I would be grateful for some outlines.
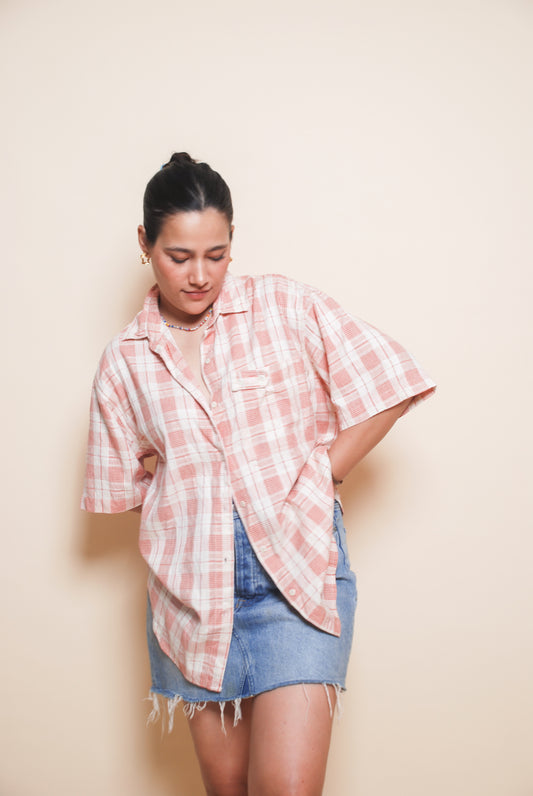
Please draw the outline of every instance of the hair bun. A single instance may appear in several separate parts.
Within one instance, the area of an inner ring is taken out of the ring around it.
[[[207,208],[213,208],[226,217],[229,228],[232,224],[233,210],[230,191],[223,178],[206,163],[194,159],[186,152],[173,153],[168,162],[164,164],[148,183],[144,194],[143,205],[144,226],[147,240],[150,244],[154,244],[161,230],[162,225],[167,217],[184,212],[201,212]]]
[[[173,153],[168,163],[164,164],[164,167],[173,164],[179,166],[193,165],[197,162],[186,152],[182,152],[178,153]]]

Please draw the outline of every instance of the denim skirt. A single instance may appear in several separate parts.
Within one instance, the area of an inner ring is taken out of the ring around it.
[[[177,702],[190,703],[192,708],[199,703],[236,701],[287,685],[313,683],[336,686],[337,693],[344,689],[353,633],[354,614],[356,605],[356,578],[350,569],[341,506],[335,501],[334,514],[334,533],[339,552],[336,574],[337,594],[337,608],[341,623],[341,636],[336,637],[317,628],[304,619],[284,598],[255,555],[239,515],[234,510],[235,564],[234,623],[231,643],[221,691],[213,691],[197,686],[186,680],[178,668],[162,650],[152,628],[152,613],[148,600],[147,633],[152,682],[152,700],[157,694]]]

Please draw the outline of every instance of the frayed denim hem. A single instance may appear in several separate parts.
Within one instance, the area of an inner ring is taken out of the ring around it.
[[[148,698],[152,703],[152,709],[147,719],[147,726],[156,723],[161,717],[162,723],[162,732],[164,732],[165,719],[161,709],[161,698],[165,701],[167,709],[167,728],[169,733],[173,731],[175,711],[178,705],[182,704],[183,712],[187,719],[192,719],[196,713],[204,710],[209,701],[189,702],[179,695],[171,697],[152,690]],[[335,709],[337,710],[337,718],[340,719],[342,712],[341,694],[345,689],[338,684],[322,682],[323,687],[327,698],[330,716],[333,717]],[[240,697],[233,700],[217,701],[220,707],[221,723],[221,730],[226,734],[224,711],[227,704],[232,703],[234,711],[233,726],[235,727],[242,718],[241,702],[243,698],[252,698],[260,694],[255,694],[248,697]],[[306,686],[314,683],[298,683],[302,686],[307,702],[307,708],[304,723],[306,722],[310,701],[307,691]],[[328,686],[332,687],[335,692],[335,706],[332,703]],[[282,688],[287,686],[278,686]]]

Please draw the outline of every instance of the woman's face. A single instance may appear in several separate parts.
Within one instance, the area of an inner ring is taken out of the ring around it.
[[[216,299],[220,291],[230,261],[231,235],[234,227],[229,227],[227,217],[212,207],[201,211],[181,212],[167,217],[162,224],[158,237],[153,245],[148,243],[143,225],[138,227],[140,248],[150,256],[155,277],[160,290],[160,310],[165,319],[183,325],[194,325]]]

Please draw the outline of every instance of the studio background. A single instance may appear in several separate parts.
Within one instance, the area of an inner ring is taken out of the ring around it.
[[[0,791],[1,796],[199,796],[203,791],[182,714],[172,736],[161,737],[160,726],[147,728],[149,669],[144,637],[145,568],[137,549],[138,516],[88,516],[79,511],[92,377],[105,343],[135,315],[152,280],[139,261],[136,233],[145,183],[172,152],[186,150],[219,169],[233,190],[236,226],[232,268],[235,273],[281,272],[324,289],[352,312],[394,336],[416,355],[439,385],[437,396],[406,417],[343,485],[345,520],[360,595],[344,713],[335,725],[325,796],[532,796],[533,696],[531,442],[532,136],[533,4],[527,0],[423,0],[217,2],[5,0],[0,7],[0,57],[3,91],[2,156],[3,381],[2,708]]]

